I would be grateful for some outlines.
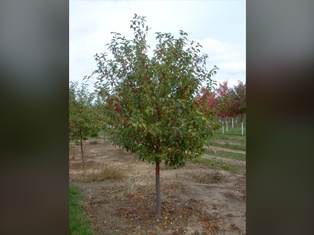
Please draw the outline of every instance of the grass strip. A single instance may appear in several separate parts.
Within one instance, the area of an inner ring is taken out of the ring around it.
[[[69,210],[70,230],[70,234],[73,235],[90,235],[95,234],[95,230],[91,227],[91,222],[84,210],[83,206],[82,205],[83,198],[80,193],[79,188],[73,185],[70,185],[69,190]]]
[[[218,156],[219,157],[223,157],[239,160],[246,160],[246,154],[238,153],[229,152],[225,151],[216,151],[208,149],[206,149],[206,153],[212,155]]]
[[[224,134],[233,135],[235,135],[242,136],[242,132],[241,129],[231,129],[229,128],[227,132],[225,128],[224,133]],[[222,130],[220,129],[216,131],[219,133],[222,134]],[[243,134],[246,135],[246,129],[244,129]]]
[[[223,169],[234,173],[238,173],[240,170],[240,168],[236,166],[220,161],[217,161],[204,158],[198,157],[190,160],[194,163],[198,163],[203,165],[208,166],[215,168]]]
[[[246,141],[246,136],[229,135],[227,134],[215,133],[213,137],[213,139],[229,140],[236,141],[240,143],[245,143]]]
[[[214,146],[226,148],[235,150],[239,150],[246,151],[246,145],[235,145],[227,143],[218,143],[214,141],[210,141],[209,144],[209,146]]]

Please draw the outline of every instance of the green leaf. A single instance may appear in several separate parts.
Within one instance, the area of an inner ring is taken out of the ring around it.
[[[108,48],[115,57],[109,60],[97,53],[97,69],[93,73],[93,78],[98,81],[97,86],[106,91],[105,98],[97,94],[99,99],[105,101],[98,106],[103,108],[100,114],[103,118],[102,125],[106,122],[112,127],[108,129],[110,140],[115,144],[131,152],[136,152],[139,159],[149,162],[153,162],[160,157],[166,164],[183,166],[187,158],[193,156],[200,151],[203,143],[207,142],[213,131],[213,118],[210,113],[195,104],[195,96],[207,81],[208,88],[212,88],[211,76],[217,71],[215,67],[209,72],[201,63],[195,64],[196,57],[202,60],[208,58],[201,54],[200,44],[188,41],[186,32],[180,30],[180,37],[176,38],[170,33],[156,33],[157,44],[152,59],[148,57],[145,48],[150,48],[145,38],[149,28],[146,24],[145,18],[135,14],[130,26],[134,34],[134,38],[128,39],[117,33],[113,34],[113,40],[108,44]],[[82,120],[87,129],[96,127],[93,112],[100,111],[84,109],[81,114],[86,114]],[[72,108],[70,116],[75,120],[81,120]],[[172,150],[174,154],[168,154],[168,149]],[[91,75],[85,80],[92,80]],[[77,127],[73,133],[77,134]],[[94,133],[89,130],[89,134]],[[188,139],[193,136],[193,140]],[[103,71],[105,67],[107,72]]]

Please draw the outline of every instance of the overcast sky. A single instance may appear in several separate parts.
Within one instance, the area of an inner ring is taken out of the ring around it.
[[[210,55],[207,61],[208,71],[215,65],[220,69],[213,79],[219,82],[228,80],[229,87],[238,84],[238,80],[246,83],[246,1],[242,0],[216,1],[207,0],[197,1],[181,1],[177,0],[167,1],[148,1],[141,0],[133,1],[111,0],[98,1],[94,0],[84,1],[70,0],[70,30],[69,34],[70,38],[70,81],[82,81],[85,75],[90,75],[96,68],[96,63],[93,56],[97,53],[107,52],[105,44],[110,42],[112,37],[111,32],[118,32],[129,39],[133,39],[133,31],[130,27],[130,21],[133,17],[135,13],[142,16],[146,16],[146,23],[151,29],[148,35],[148,43],[154,50],[155,40],[155,32],[171,33],[178,38],[180,29],[188,33],[188,38],[199,42],[203,46],[202,51]]]

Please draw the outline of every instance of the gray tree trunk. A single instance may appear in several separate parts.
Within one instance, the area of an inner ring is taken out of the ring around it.
[[[161,215],[161,202],[160,185],[160,164],[157,160],[156,165],[156,217],[160,217]]]
[[[83,148],[83,142],[84,141],[80,140],[81,151],[82,165],[84,168],[84,161]]]
[[[104,144],[106,144],[106,134],[104,130]]]

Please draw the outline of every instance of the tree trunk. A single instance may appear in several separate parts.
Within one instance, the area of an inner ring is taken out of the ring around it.
[[[82,165],[84,168],[84,161],[83,148],[83,142],[84,141],[80,140],[81,151]]]
[[[160,217],[161,215],[161,202],[160,185],[160,162],[158,161],[156,161],[156,217]]]
[[[106,144],[106,132],[104,130],[104,144]]]

